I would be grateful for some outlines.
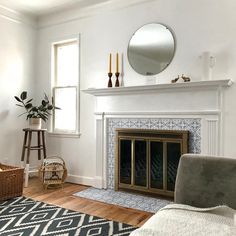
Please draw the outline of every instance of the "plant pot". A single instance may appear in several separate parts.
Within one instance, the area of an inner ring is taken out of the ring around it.
[[[30,118],[29,121],[29,128],[32,129],[41,129],[42,125],[42,119],[40,118]]]

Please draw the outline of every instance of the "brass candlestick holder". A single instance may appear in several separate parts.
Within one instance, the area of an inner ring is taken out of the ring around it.
[[[112,80],[111,79],[113,74],[110,72],[108,74],[109,79],[108,82],[108,87],[112,87]]]
[[[119,77],[120,73],[118,72],[115,73],[116,78],[115,87],[119,87],[120,86],[119,81]]]

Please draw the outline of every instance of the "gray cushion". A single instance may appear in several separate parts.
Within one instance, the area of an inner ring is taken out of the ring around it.
[[[211,207],[224,204],[236,209],[236,159],[227,158],[223,157],[208,156],[192,154],[186,154],[181,157],[179,164],[176,181],[175,190],[175,203],[185,204],[198,207]]]

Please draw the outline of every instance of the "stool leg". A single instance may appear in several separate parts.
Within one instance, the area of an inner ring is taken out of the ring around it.
[[[21,161],[20,166],[22,168],[24,168],[24,161]]]
[[[40,131],[38,131],[37,134],[38,144],[38,148],[42,147],[41,146],[41,140],[40,135]],[[38,149],[38,160],[41,160],[41,151],[42,150]]]
[[[21,161],[21,165],[23,161],[24,164],[24,160],[26,145],[27,141],[28,131],[25,131],[23,145],[22,150]]]
[[[27,157],[26,164],[29,164],[30,151],[31,147],[32,133],[33,132],[29,131],[29,136],[27,148]]]
[[[29,173],[29,164],[26,164],[25,171],[25,184],[24,182],[26,188],[27,187],[28,187]]]
[[[32,133],[33,132],[29,131],[29,135],[27,149],[27,158],[26,162],[25,175],[25,187],[28,187],[29,169],[29,163],[30,151],[31,145]]]
[[[43,149],[43,153],[45,159],[46,157],[46,150],[45,137],[45,133],[46,132],[42,131],[42,139]]]

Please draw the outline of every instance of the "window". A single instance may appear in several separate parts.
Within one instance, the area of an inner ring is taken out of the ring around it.
[[[53,114],[52,127],[52,133],[73,134],[78,134],[79,128],[79,110],[78,102],[79,96],[79,53],[78,40],[71,40],[64,42],[54,43],[52,47],[53,58],[52,67],[52,85],[53,101],[56,107],[58,107],[61,109],[56,109]]]

